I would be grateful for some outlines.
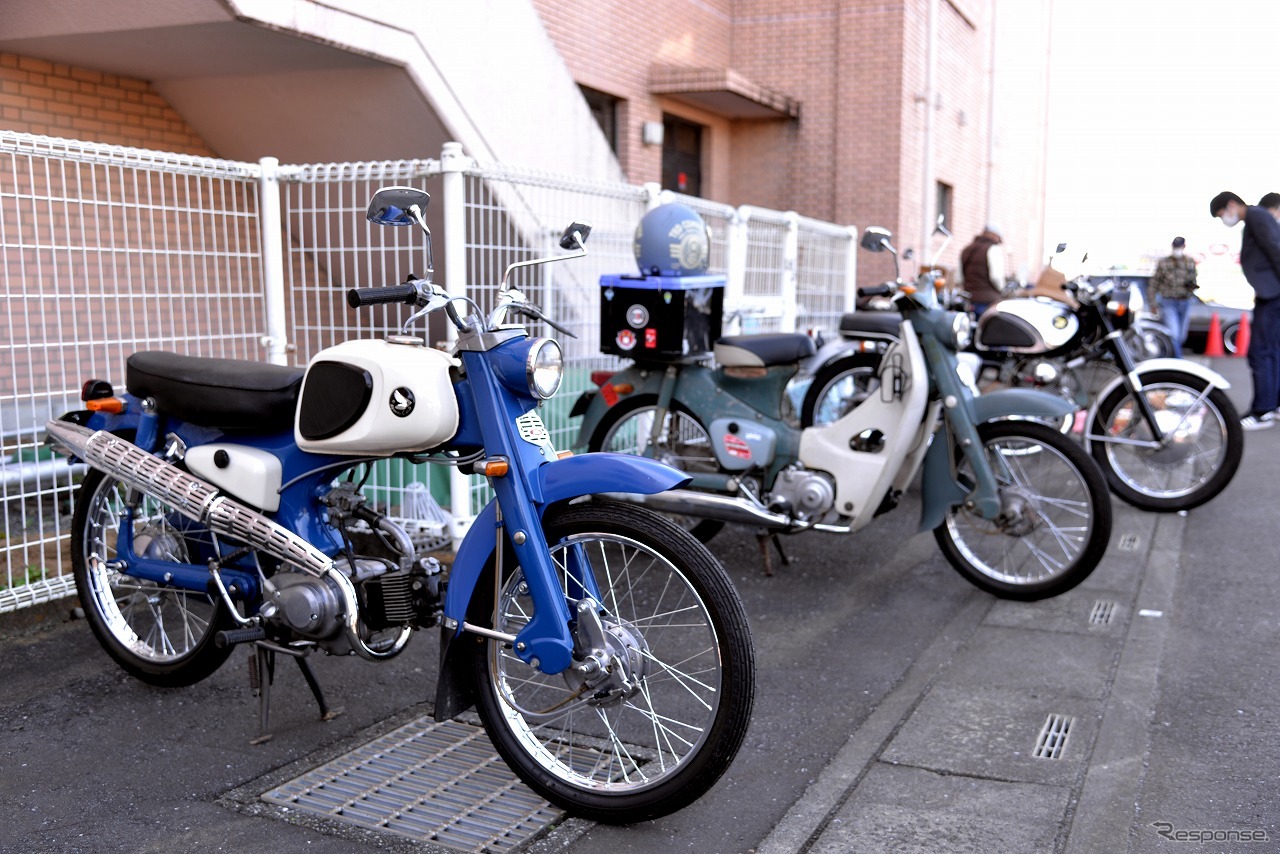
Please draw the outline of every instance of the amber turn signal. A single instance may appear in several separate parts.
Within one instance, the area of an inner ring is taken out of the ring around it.
[[[119,414],[125,411],[126,407],[126,402],[120,398],[112,397],[101,398],[85,401],[85,405],[88,410],[96,412],[104,412],[112,414]]]
[[[487,477],[494,478],[505,476],[509,471],[509,463],[506,459],[496,458],[481,462],[478,466],[479,473]]]

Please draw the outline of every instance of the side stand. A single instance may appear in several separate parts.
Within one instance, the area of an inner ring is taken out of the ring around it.
[[[320,686],[307,660],[307,652],[292,649],[266,641],[256,641],[254,645],[254,652],[249,661],[249,677],[251,689],[259,701],[259,735],[249,741],[254,745],[264,744],[273,737],[269,727],[271,687],[274,681],[275,655],[279,652],[289,656],[296,662],[319,707],[321,721],[329,721],[342,714],[344,710],[340,707],[331,710],[327,704]]]

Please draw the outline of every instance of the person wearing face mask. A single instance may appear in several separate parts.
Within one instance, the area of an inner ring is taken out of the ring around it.
[[[1244,222],[1240,253],[1240,264],[1246,279],[1256,293],[1252,319],[1252,335],[1247,356],[1254,386],[1251,410],[1242,420],[1242,427],[1248,431],[1274,427],[1277,409],[1280,405],[1280,222],[1263,206],[1247,206],[1238,195],[1224,190],[1210,201],[1211,216],[1218,218],[1228,227]]]
[[[1186,255],[1184,238],[1180,236],[1173,239],[1171,255],[1161,258],[1149,283],[1149,291],[1156,301],[1160,319],[1170,330],[1173,342],[1175,358],[1182,358],[1182,344],[1187,335],[1190,297],[1198,287],[1196,265],[1194,261]]]

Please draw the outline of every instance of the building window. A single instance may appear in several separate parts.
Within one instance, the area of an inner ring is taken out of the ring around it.
[[[663,171],[662,180],[663,187],[685,195],[701,196],[702,148],[702,135],[704,127],[665,113],[663,117],[664,130],[662,167]]]
[[[615,154],[618,152],[618,136],[617,132],[618,116],[620,99],[606,93],[583,86],[579,86],[581,91],[591,111]]]
[[[940,224],[949,231],[951,230],[953,189],[950,185],[937,181],[935,200],[935,217],[941,217]]]

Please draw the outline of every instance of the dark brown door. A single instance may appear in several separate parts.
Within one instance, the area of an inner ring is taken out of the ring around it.
[[[701,170],[702,126],[684,120],[664,113],[663,164],[662,187],[683,194],[701,196]]]

